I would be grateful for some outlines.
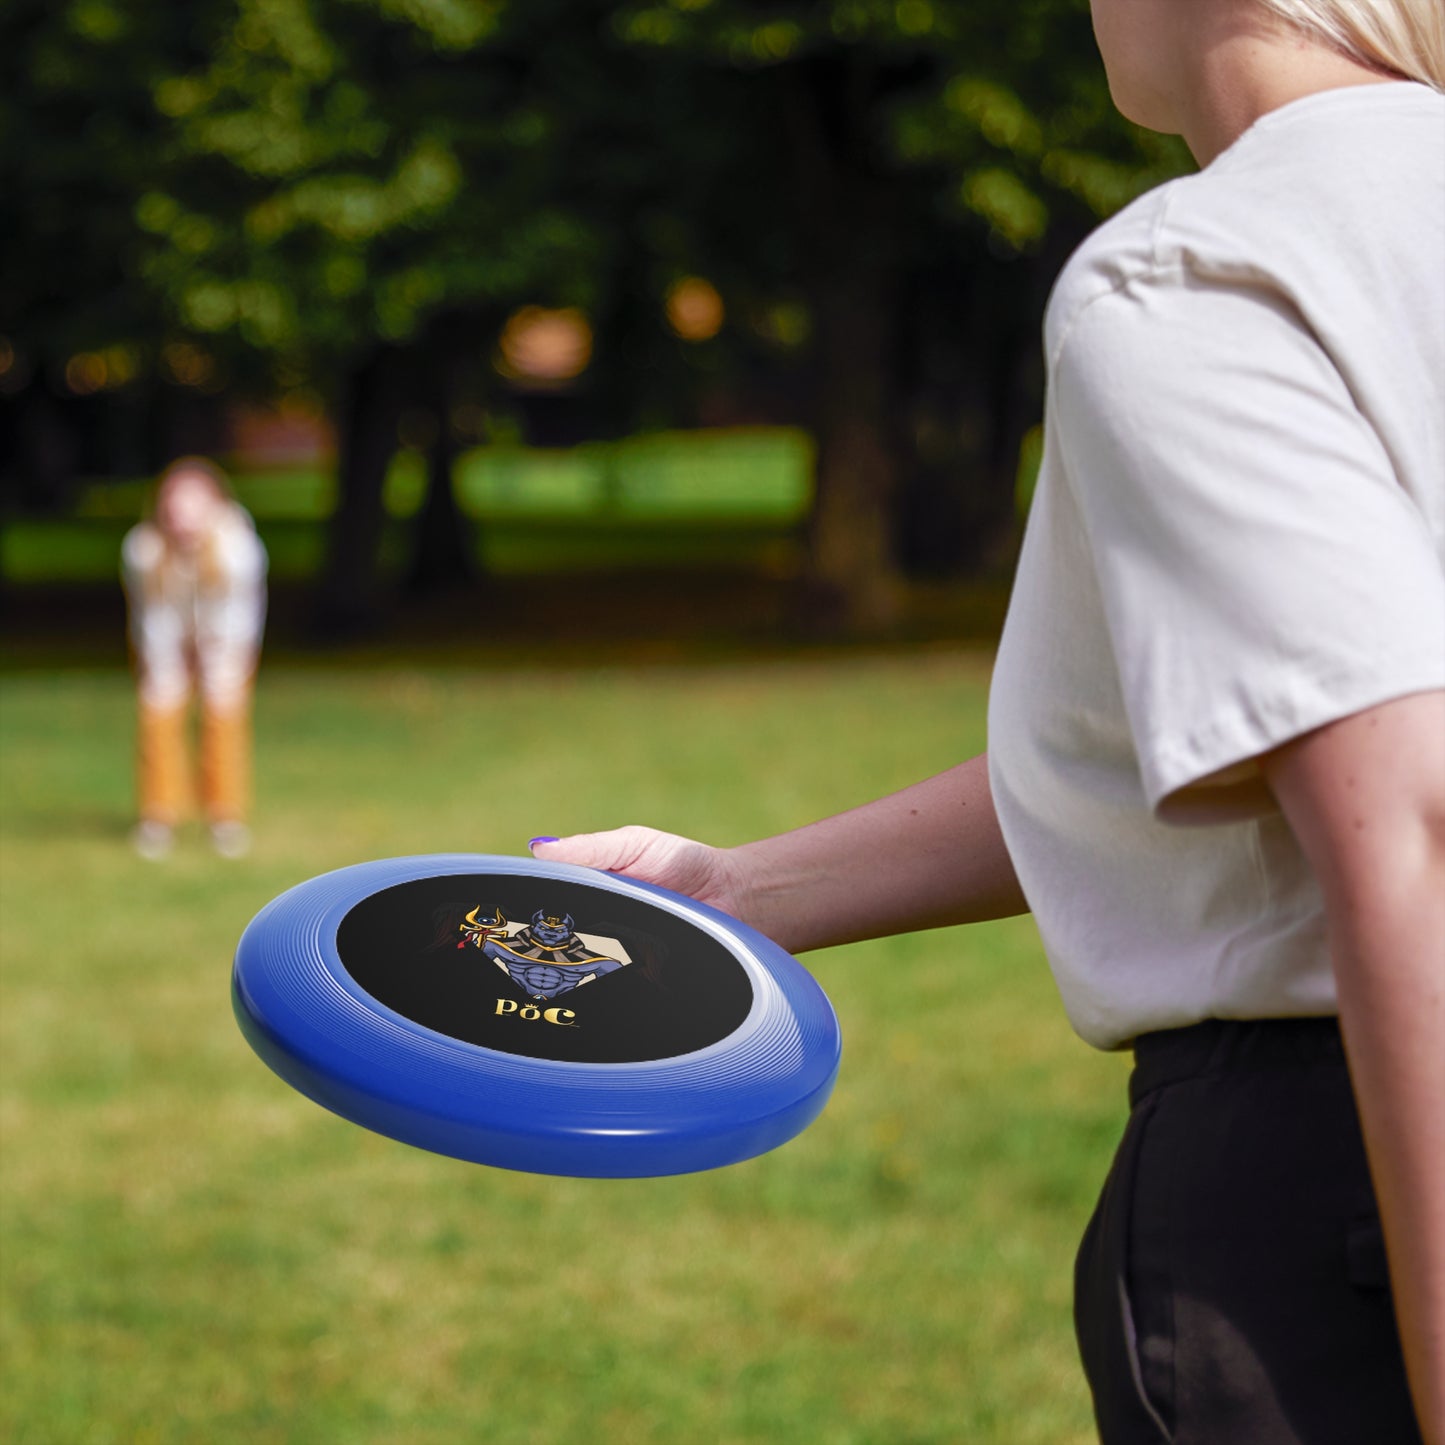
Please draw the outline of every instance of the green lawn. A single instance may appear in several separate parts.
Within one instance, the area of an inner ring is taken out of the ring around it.
[[[257,851],[239,865],[215,861],[192,836],[168,864],[146,865],[128,852],[130,696],[121,674],[34,675],[0,680],[3,759],[0,1215],[0,1439],[17,1444],[555,1445],[792,1442],[802,1445],[1072,1445],[1092,1438],[1068,1322],[1071,1256],[1123,1117],[1123,1066],[1072,1039],[1028,921],[867,944],[808,959],[839,1008],[844,1064],[833,1103],[808,1133],[771,1156],[710,1174],[658,1181],[575,1181],[507,1174],[424,1154],[345,1124],[293,1093],[251,1056],[229,1014],[228,971],[235,938],[268,897],[312,874],[365,858],[428,851],[520,852],[528,836],[637,820],[729,842],[781,828],[939,768],[982,745],[986,658],[950,653],[892,661],[855,659],[699,670],[265,672],[258,703]]]

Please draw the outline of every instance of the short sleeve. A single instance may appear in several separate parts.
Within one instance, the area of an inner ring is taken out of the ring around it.
[[[1272,806],[1255,763],[1261,754],[1305,732],[1396,697],[1445,686],[1445,588],[1439,544],[1332,361],[1296,311],[1264,286],[1207,284],[1177,272],[1132,283],[1087,305],[1059,343],[1050,382],[1064,471],[1082,517],[1146,794],[1159,816],[1181,822],[1260,812]]]
[[[268,561],[266,549],[258,537],[249,515],[237,504],[232,504],[223,524],[217,531],[215,538],[216,557],[230,586],[239,588],[257,585],[265,579]]]
[[[130,529],[123,539],[121,553],[121,573],[127,591],[134,596],[141,592],[147,578],[153,574],[162,560],[164,549],[153,525],[142,521]]]

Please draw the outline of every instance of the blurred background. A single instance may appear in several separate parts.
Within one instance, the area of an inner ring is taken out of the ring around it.
[[[527,837],[641,820],[726,844],[798,824],[948,766],[981,747],[988,668],[1040,450],[1042,306],[1063,259],[1097,221],[1189,164],[1183,150],[1114,116],[1082,0],[212,0],[170,7],[101,0],[10,0],[0,15],[0,769],[0,1127],[0,1435],[11,1441],[530,1441],[1069,1442],[1091,1438],[1068,1324],[1069,1264],[1123,1115],[1122,1066],[1071,1039],[1028,921],[867,944],[809,960],[840,1008],[846,1056],[836,1101],[808,1135],[771,1157],[695,1179],[623,1184],[527,1179],[431,1158],[341,1124],[289,1092],[249,1056],[228,1014],[228,960],[244,923],[274,893],[330,866],[413,851],[522,852]],[[271,611],[256,700],[255,851],[239,863],[187,845],[158,865],[130,853],[133,727],[118,553],[158,471],[184,452],[219,461],[269,549]]]

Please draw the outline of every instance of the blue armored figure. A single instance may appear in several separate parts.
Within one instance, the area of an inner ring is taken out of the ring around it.
[[[534,999],[551,999],[623,967],[623,961],[596,953],[575,933],[571,915],[557,915],[538,910],[527,927],[512,936],[490,930],[481,945],[484,953],[504,968],[513,980]],[[491,923],[506,926],[499,909]]]

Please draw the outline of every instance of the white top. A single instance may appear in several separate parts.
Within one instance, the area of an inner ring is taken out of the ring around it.
[[[265,618],[267,556],[249,515],[239,504],[229,504],[220,523],[193,556],[167,550],[163,536],[153,522],[141,522],[127,533],[122,545],[122,571],[128,600],[131,645],[137,660],[141,698],[149,707],[168,708],[185,703],[196,683],[208,704],[223,707],[241,700],[255,667]]]
[[[1255,766],[1259,754],[1319,726],[1398,696],[1445,687],[1445,97],[1419,84],[1395,83],[1318,93],[1268,114],[1204,171],[1154,190],[1098,230],[1071,259],[1053,292],[1045,325],[1049,378],[1044,459],[992,687],[989,734],[992,784],[1003,831],[1075,1029],[1098,1047],[1121,1047],[1143,1032],[1217,1018],[1317,1015],[1336,1012],[1320,896],[1310,869]]]

